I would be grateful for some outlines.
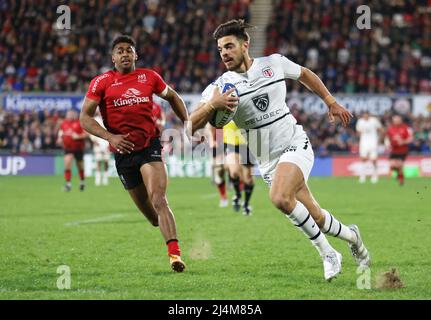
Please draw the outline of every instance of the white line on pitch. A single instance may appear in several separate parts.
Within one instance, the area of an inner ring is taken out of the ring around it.
[[[74,226],[84,224],[89,224],[103,222],[110,221],[121,218],[125,216],[124,214],[113,214],[115,215],[102,216],[102,217],[86,220],[71,222],[65,224],[65,226]]]

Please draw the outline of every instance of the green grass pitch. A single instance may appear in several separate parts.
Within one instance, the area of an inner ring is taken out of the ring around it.
[[[111,179],[109,187],[95,187],[92,180],[88,179],[86,192],[79,193],[75,177],[72,193],[61,192],[62,177],[0,177],[0,299],[429,299],[431,295],[431,178],[408,179],[404,187],[399,187],[393,179],[384,178],[376,185],[360,185],[354,178],[310,178],[310,186],[321,205],[330,210],[345,224],[357,223],[372,257],[371,290],[361,290],[357,288],[358,273],[345,242],[330,237],[329,241],[343,254],[343,273],[330,284],[324,281],[321,261],[316,251],[302,233],[270,204],[267,186],[258,178],[252,201],[254,216],[246,217],[227,208],[219,209],[217,192],[208,179],[184,178],[171,179],[168,188],[168,198],[176,217],[183,255],[188,267],[185,273],[175,274],[170,270],[165,245],[158,229],[151,226],[137,210],[117,179]],[[396,267],[406,287],[396,290],[384,290],[376,288],[376,276]],[[69,266],[71,273],[71,290],[57,289],[57,268],[62,265]]]

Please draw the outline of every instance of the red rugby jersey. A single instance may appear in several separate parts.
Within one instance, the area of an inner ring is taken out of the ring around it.
[[[154,102],[152,112],[155,123],[157,123],[158,120],[162,120],[163,116],[163,112],[162,108],[160,104]],[[157,134],[160,135],[160,129],[162,129],[158,126],[156,126]]]
[[[79,120],[70,120],[64,119],[60,126],[62,133],[63,149],[65,150],[74,152],[79,151],[84,151],[85,147],[85,140],[81,139],[77,140],[73,139],[73,134],[80,134],[85,133],[81,126]]]
[[[390,125],[387,131],[387,134],[389,138],[391,146],[391,153],[396,154],[406,154],[408,151],[408,146],[407,144],[401,145],[399,143],[399,139],[400,139],[404,140],[410,138],[412,134],[411,129],[405,124],[401,124],[400,126]]]
[[[151,139],[159,136],[160,134],[156,127],[153,115],[153,94],[165,94],[167,89],[167,85],[160,76],[153,70],[139,68],[132,72],[127,74],[122,74],[114,69],[96,77],[91,82],[86,97],[99,102],[99,106],[104,124],[108,131],[114,134],[131,134],[127,139],[135,144],[134,150],[138,151],[143,149],[149,145]],[[112,147],[111,147],[112,152],[117,152]]]

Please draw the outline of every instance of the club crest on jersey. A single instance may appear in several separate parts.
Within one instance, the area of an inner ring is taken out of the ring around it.
[[[140,83],[145,83],[147,79],[146,80],[146,76],[145,74],[141,74],[137,76],[139,84]]]
[[[272,78],[274,75],[274,73],[271,67],[265,67],[262,71],[264,77],[267,78]]]
[[[265,93],[252,98],[252,100],[257,109],[258,109],[263,112],[264,112],[268,109],[269,103],[269,98],[268,94]]]

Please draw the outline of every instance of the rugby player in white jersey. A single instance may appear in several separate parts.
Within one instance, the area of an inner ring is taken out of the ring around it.
[[[279,54],[254,59],[249,56],[249,37],[245,28],[252,27],[241,20],[232,20],[217,27],[214,33],[220,56],[228,71],[207,87],[202,94],[202,99],[198,107],[191,115],[194,131],[204,127],[213,116],[216,110],[237,109],[233,120],[242,131],[251,151],[257,160],[261,174],[270,188],[270,198],[273,204],[290,219],[292,223],[302,230],[316,248],[323,260],[324,278],[329,281],[341,272],[341,255],[327,241],[325,233],[347,241],[357,265],[368,266],[370,262],[369,254],[363,243],[357,225],[345,226],[326,210],[321,208],[309,190],[307,182],[314,160],[314,154],[306,134],[301,126],[297,125],[286,104],[286,93],[285,78],[297,80],[322,98],[328,106],[328,114],[331,121],[338,117],[344,126],[348,125],[352,116],[347,110],[336,102],[319,78],[309,69],[302,67]],[[226,85],[233,88],[221,94]],[[269,152],[263,153],[259,151],[267,146]],[[239,98],[231,95],[237,89]]]
[[[109,142],[103,139],[93,135],[89,135],[93,145],[93,152],[95,164],[95,185],[97,186],[104,185],[108,185],[109,181],[109,163],[110,157]],[[104,127],[102,118],[100,113],[97,109],[95,116],[95,120],[103,127]]]
[[[377,164],[378,152],[379,134],[382,130],[382,126],[380,122],[376,117],[370,116],[366,110],[358,121],[356,125],[356,131],[360,134],[359,153],[362,161],[362,165],[360,170],[360,174],[359,183],[366,183],[366,163],[369,159],[373,165],[373,169],[371,177],[371,183],[378,183],[378,169]]]

